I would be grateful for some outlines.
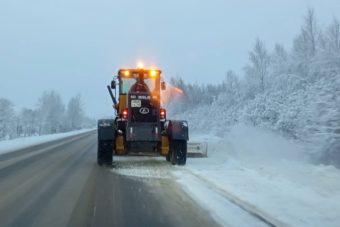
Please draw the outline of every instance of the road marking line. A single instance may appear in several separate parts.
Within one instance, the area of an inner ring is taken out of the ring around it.
[[[96,213],[96,206],[94,206],[93,217],[95,217]]]

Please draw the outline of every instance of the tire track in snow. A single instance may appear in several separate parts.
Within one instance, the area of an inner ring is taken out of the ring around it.
[[[269,226],[275,227],[278,226],[289,226],[289,225],[280,221],[268,214],[266,212],[259,209],[254,205],[251,204],[245,201],[229,192],[225,189],[220,187],[210,180],[199,175],[191,171],[186,168],[187,169],[181,169],[185,172],[200,181],[202,184],[207,186],[208,188],[217,193],[232,203],[240,208]]]
[[[144,180],[149,180],[157,178],[160,179],[167,179],[172,180],[182,188],[186,189],[191,183],[185,180],[187,176],[195,178],[195,181],[199,182],[199,187],[206,188],[211,192],[215,193],[222,198],[226,199],[229,203],[230,209],[226,215],[235,214],[236,211],[241,216],[234,218],[232,226],[235,226],[243,223],[237,219],[244,219],[243,222],[247,222],[248,225],[257,226],[286,226],[288,225],[272,217],[265,212],[259,209],[255,206],[246,202],[239,198],[205,178],[191,171],[184,167],[173,166],[161,159],[156,157],[145,157],[123,156],[121,157],[116,157],[117,164],[113,172],[123,175]],[[223,224],[231,224],[224,221],[217,217],[216,219]],[[190,190],[185,190],[188,195],[193,198],[192,194]],[[254,219],[259,221],[256,223],[249,223]],[[208,210],[212,213],[216,212],[213,210]],[[233,208],[232,206],[237,207],[237,209]],[[222,207],[226,211],[226,207]],[[203,203],[197,203],[201,205]],[[244,221],[246,218],[248,221]],[[206,209],[203,205],[202,207]]]

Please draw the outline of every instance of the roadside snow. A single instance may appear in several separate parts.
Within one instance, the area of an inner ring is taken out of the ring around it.
[[[3,141],[0,142],[0,154],[2,154],[10,152],[28,147],[48,142],[53,141],[64,138],[83,133],[88,132],[94,130],[92,129],[84,129],[82,130],[74,131],[66,133],[61,133],[49,135],[37,136],[28,137],[15,139],[11,140]]]
[[[267,224],[250,214],[240,207],[236,205],[222,194],[215,190],[215,189],[211,184],[200,179],[191,174],[186,173],[179,167],[177,171],[172,171],[172,174],[177,177],[177,182],[181,184],[186,191],[190,193],[188,194],[205,209],[210,213],[215,220],[223,226],[268,226]]]
[[[194,175],[198,176],[211,186],[221,191],[232,195],[247,204],[251,204],[257,209],[264,212],[287,226],[338,226],[340,222],[340,171],[332,166],[313,165],[307,162],[308,158],[303,155],[309,152],[304,150],[304,146],[300,145],[267,131],[244,126],[236,126],[227,133],[222,138],[211,135],[205,136],[192,136],[193,140],[201,140],[208,136],[209,144],[208,158],[189,159],[184,169]],[[196,200],[206,206],[208,195],[204,196],[203,188],[190,186],[191,182],[186,181],[187,175],[176,174],[177,180]],[[223,219],[224,214],[220,214],[219,201],[209,199],[211,211]]]
[[[310,164],[308,156],[311,152],[303,145],[282,137],[272,132],[247,126],[240,125],[234,127],[220,137],[211,134],[191,136],[191,141],[201,141],[209,143],[208,158],[188,158],[186,166],[173,166],[169,163],[165,162],[164,157],[115,157],[118,165],[112,171],[119,174],[144,180],[168,179],[176,181],[194,200],[204,208],[223,226],[261,226],[267,224],[259,219],[261,218],[276,226],[339,226],[340,220],[340,170],[330,166]]]

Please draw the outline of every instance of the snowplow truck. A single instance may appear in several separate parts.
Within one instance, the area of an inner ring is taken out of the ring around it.
[[[161,90],[166,90],[166,83],[161,81],[161,70],[149,69],[120,69],[117,76],[112,81],[110,86],[106,86],[113,102],[113,106],[116,111],[116,117],[113,119],[102,119],[98,120],[98,140],[97,161],[100,166],[104,164],[111,165],[113,162],[113,157],[127,155],[164,156],[166,160],[174,165],[185,165],[187,158],[187,142],[189,139],[188,122],[183,120],[169,120],[166,116],[166,111],[161,104]]]

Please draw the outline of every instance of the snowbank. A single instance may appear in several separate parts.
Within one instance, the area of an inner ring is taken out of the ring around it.
[[[163,157],[117,157],[117,167],[112,172],[140,179],[147,182],[151,179],[167,179],[174,180],[217,221],[223,226],[262,226],[264,223],[255,217],[257,215],[277,226],[337,226],[340,221],[340,171],[332,166],[318,165],[311,164],[308,159],[309,153],[304,144],[300,144],[267,130],[241,125],[232,128],[221,137],[211,134],[191,135],[191,141],[207,141],[209,145],[208,158],[188,158],[186,166],[173,166],[165,161]]]
[[[52,141],[64,138],[83,133],[88,132],[94,130],[92,129],[82,129],[84,130],[73,131],[71,132],[54,134],[50,135],[36,136],[21,138],[5,141],[1,141],[0,144],[0,154],[2,154],[14,151],[20,149]]]
[[[340,221],[340,171],[332,166],[316,165],[310,164],[304,154],[309,152],[304,150],[302,145],[288,140],[269,131],[239,125],[234,127],[222,137],[213,137],[209,135],[211,139],[209,144],[208,159],[189,159],[185,169],[204,180],[210,185],[236,197],[245,203],[254,205],[257,209],[263,211],[286,225],[297,226],[337,226]],[[183,181],[183,186],[200,202],[204,205],[206,203],[199,190],[190,188]],[[181,175],[177,174],[180,183]],[[201,140],[203,136],[198,136]]]

